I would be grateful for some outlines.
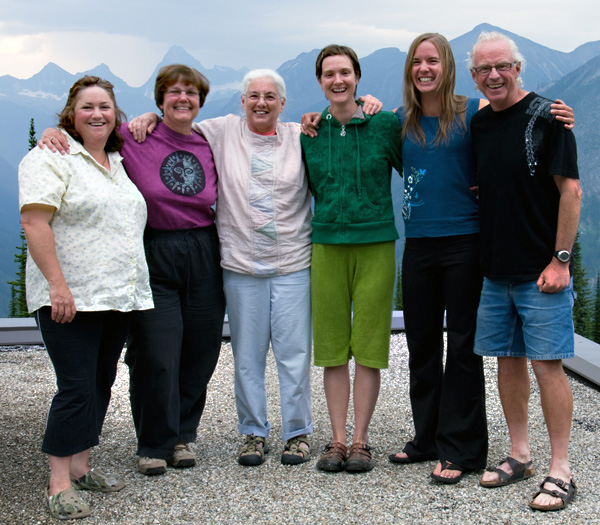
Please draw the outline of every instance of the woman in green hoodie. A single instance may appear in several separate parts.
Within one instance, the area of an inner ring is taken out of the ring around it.
[[[330,104],[322,114],[324,124],[318,137],[301,136],[306,166],[315,202],[311,282],[315,366],[324,366],[324,384],[333,435],[317,465],[321,470],[334,471],[365,472],[373,467],[368,438],[368,427],[379,395],[380,369],[388,367],[393,289],[395,274],[395,240],[399,238],[395,225],[390,184],[393,167],[401,171],[401,127],[393,113],[383,112],[373,116],[364,114],[361,104],[355,100],[357,85],[361,77],[360,65],[354,51],[346,46],[329,45],[321,51],[316,61],[316,76]],[[346,443],[346,423],[351,389],[348,363],[353,356],[355,361],[354,396],[355,428],[349,454]]]

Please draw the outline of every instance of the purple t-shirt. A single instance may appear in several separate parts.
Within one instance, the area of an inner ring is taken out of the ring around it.
[[[217,196],[217,175],[210,146],[204,138],[194,131],[191,136],[177,133],[161,122],[144,143],[138,145],[127,128],[127,122],[121,126],[120,133],[125,141],[121,154],[125,168],[130,178],[145,198],[148,211],[148,224],[151,228],[165,230],[181,230],[208,226],[214,223],[214,206]]]

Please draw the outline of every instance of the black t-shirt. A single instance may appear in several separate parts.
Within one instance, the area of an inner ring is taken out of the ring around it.
[[[515,283],[537,280],[541,272],[551,261],[555,247],[558,214],[559,192],[553,178],[556,175],[578,179],[576,143],[573,133],[550,113],[551,101],[530,92],[520,101],[506,110],[494,112],[489,105],[480,111],[472,118],[471,127],[479,188],[481,231],[481,257],[483,274],[490,279]]]

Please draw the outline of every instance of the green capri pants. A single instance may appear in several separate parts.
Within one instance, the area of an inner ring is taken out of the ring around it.
[[[328,367],[344,365],[353,357],[358,364],[368,367],[381,369],[388,367],[391,326],[393,291],[395,276],[395,241],[382,243],[339,245],[313,244],[311,278],[314,350],[314,362],[316,366]]]

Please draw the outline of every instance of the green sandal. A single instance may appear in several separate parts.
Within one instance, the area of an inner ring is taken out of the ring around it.
[[[269,450],[266,442],[266,438],[252,434],[246,436],[245,442],[240,451],[238,457],[238,464],[245,466],[256,466],[261,465],[264,461],[264,454],[268,453]]]
[[[88,517],[92,514],[89,505],[80,498],[72,487],[71,487],[51,496],[48,495],[48,489],[45,490],[45,500],[53,517],[62,520],[75,519]]]
[[[80,490],[88,490],[106,493],[119,491],[124,488],[125,484],[123,480],[118,479],[111,475],[104,473],[98,469],[91,468],[84,476],[77,478],[71,475],[71,482],[74,488]]]
[[[307,462],[311,459],[311,451],[309,442],[305,435],[301,435],[292,438],[287,441],[281,459],[281,463],[287,465],[295,465]],[[300,445],[305,443],[306,447]]]

